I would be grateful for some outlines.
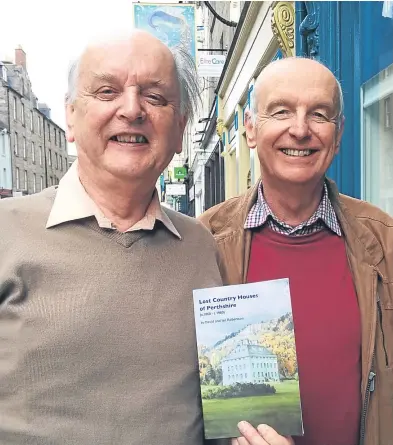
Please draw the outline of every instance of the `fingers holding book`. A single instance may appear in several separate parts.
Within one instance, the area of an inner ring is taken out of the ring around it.
[[[294,445],[293,439],[289,436],[285,437],[280,435],[272,428],[267,425],[262,424],[255,428],[247,422],[243,421],[238,424],[238,428],[243,437],[232,439],[231,445]]]

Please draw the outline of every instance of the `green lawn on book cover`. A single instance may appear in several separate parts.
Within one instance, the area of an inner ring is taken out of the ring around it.
[[[228,437],[228,433],[234,437],[239,437],[239,432],[237,428],[237,423],[241,420],[246,420],[255,426],[262,423],[267,424],[271,426],[283,435],[289,434],[286,432],[299,430],[300,420],[300,405],[298,383],[295,379],[291,381],[286,381],[274,385],[276,389],[276,394],[270,395],[247,397],[242,397],[223,399],[202,399],[204,421],[206,437]],[[212,387],[206,386],[202,386],[202,394],[207,389]]]

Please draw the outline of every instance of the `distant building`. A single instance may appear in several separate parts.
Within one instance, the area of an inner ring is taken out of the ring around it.
[[[57,184],[68,168],[68,159],[67,146],[64,130],[51,120],[49,107],[45,104],[39,104],[32,90],[26,67],[26,55],[22,48],[16,48],[15,53],[15,62],[8,60],[0,60],[0,123],[7,130],[11,152],[12,182],[11,186],[14,195],[21,194],[32,194],[38,192],[47,187]]]
[[[243,340],[238,344],[226,358],[222,360],[222,365],[223,385],[231,385],[237,383],[263,383],[267,381],[271,381],[280,382],[278,366],[277,356],[265,348],[248,340]]]
[[[77,157],[78,156],[69,154],[68,157],[68,168],[70,168],[73,163],[74,163],[77,158]]]

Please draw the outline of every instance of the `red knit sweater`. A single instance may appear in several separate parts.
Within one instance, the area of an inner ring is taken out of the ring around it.
[[[251,255],[247,281],[252,282],[289,277],[296,339],[300,389],[305,435],[295,439],[296,445],[356,445],[358,441],[359,425],[361,406],[361,366],[360,362],[361,338],[360,315],[355,291],[346,255],[344,239],[327,229],[313,234],[299,237],[291,237],[276,233],[265,227],[254,233],[251,248]]]

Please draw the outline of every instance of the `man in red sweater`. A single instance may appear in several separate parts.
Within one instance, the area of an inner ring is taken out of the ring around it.
[[[265,424],[256,429],[244,421],[239,424],[241,437],[232,440],[234,445],[387,445],[393,442],[393,218],[370,204],[339,194],[333,182],[326,179],[325,174],[339,149],[344,124],[342,91],[339,82],[325,66],[313,60],[297,58],[289,58],[274,62],[262,71],[256,83],[253,103],[245,124],[249,148],[257,150],[261,169],[261,180],[243,196],[233,198],[208,210],[201,219],[218,241],[225,284],[235,284],[285,278],[289,278],[295,327],[304,430],[303,437],[284,437]]]

